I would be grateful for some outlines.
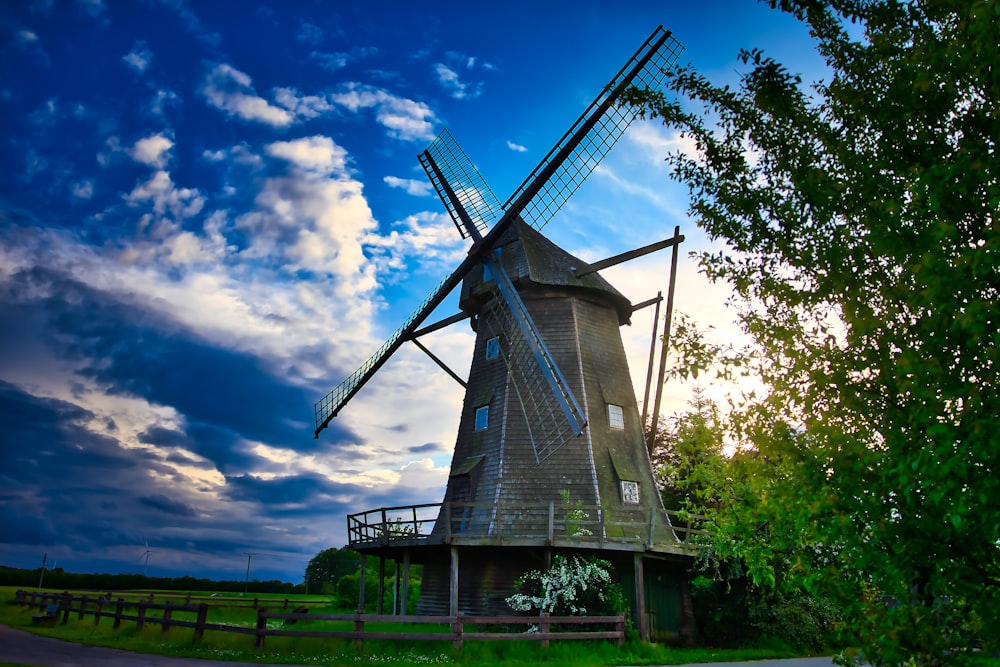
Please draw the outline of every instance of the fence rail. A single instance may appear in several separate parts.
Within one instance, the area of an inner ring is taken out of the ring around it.
[[[522,503],[512,508],[501,504],[449,502],[377,508],[347,516],[349,548],[359,548],[395,544],[427,543],[436,540],[445,543],[476,541],[486,544],[512,543],[523,540],[562,546],[599,547],[657,546],[684,550],[696,547],[691,538],[706,533],[701,527],[704,518],[661,509],[611,511],[599,505],[549,503]]]
[[[59,624],[67,624],[73,613],[79,621],[87,615],[93,616],[95,625],[99,625],[102,618],[112,618],[115,630],[125,621],[134,622],[139,630],[146,624],[158,624],[165,633],[172,627],[194,628],[194,641],[202,640],[205,630],[254,635],[256,649],[264,649],[266,637],[301,637],[346,639],[361,643],[367,640],[451,641],[455,648],[461,649],[466,640],[518,640],[539,641],[546,647],[553,640],[574,640],[595,639],[614,640],[621,645],[625,636],[625,616],[558,617],[554,616],[473,616],[462,614],[455,616],[401,616],[366,614],[314,614],[307,612],[270,612],[265,608],[258,608],[255,627],[208,622],[208,612],[213,606],[203,602],[193,605],[157,604],[145,598],[129,602],[122,598],[79,596],[69,594],[18,590],[15,595],[15,603],[42,611],[51,605],[58,605],[59,613],[53,617]],[[298,621],[350,622],[353,629],[340,631],[307,629],[293,630],[286,627]],[[446,631],[381,631],[367,626],[373,623],[395,623],[409,625],[447,627]],[[173,614],[178,612],[192,613],[197,616],[195,621],[174,618]],[[563,626],[592,625],[584,630],[568,631]],[[282,620],[282,628],[267,627],[272,620]],[[500,627],[496,632],[485,631],[489,627]],[[601,626],[607,629],[595,630],[593,626]],[[524,627],[520,632],[511,629]]]

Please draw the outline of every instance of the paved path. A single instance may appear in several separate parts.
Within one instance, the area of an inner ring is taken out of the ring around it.
[[[258,663],[234,662],[171,657],[137,653],[64,641],[34,634],[0,625],[0,662],[21,663],[38,667],[301,667],[297,666],[265,665]]]
[[[151,654],[143,654],[64,641],[37,635],[0,625],[0,662],[21,663],[38,667],[302,667],[289,665],[264,665],[260,663],[234,662],[170,657]],[[705,663],[700,665],[680,667],[832,667],[832,660],[828,657],[746,662]]]

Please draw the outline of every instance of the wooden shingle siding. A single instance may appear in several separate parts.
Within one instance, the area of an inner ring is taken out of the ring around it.
[[[642,544],[648,540],[650,511],[662,509],[644,440],[638,407],[619,329],[632,312],[628,300],[596,273],[576,280],[572,269],[586,266],[524,224],[514,224],[502,240],[501,264],[512,280],[544,342],[581,407],[588,424],[581,435],[567,441],[539,463],[528,424],[504,358],[486,359],[486,341],[498,333],[493,327],[489,301],[494,298],[493,285],[482,283],[483,271],[474,269],[463,283],[460,307],[471,315],[477,335],[444,503],[475,503],[472,508],[449,507],[450,527],[440,515],[433,531],[440,544],[448,535],[462,544],[459,610],[471,613],[509,613],[503,598],[513,592],[513,581],[529,569],[540,567],[549,534],[549,502],[558,508],[558,531],[568,531],[563,494],[568,493],[571,507],[578,503],[592,507],[586,511],[616,518],[614,530],[632,535],[596,535],[595,539]],[[448,612],[449,560],[447,548],[426,559],[419,607],[422,614]],[[623,504],[621,481],[638,483],[639,504]],[[607,404],[621,406],[624,428],[610,428]],[[475,431],[475,408],[490,405],[488,428]],[[671,540],[668,526],[656,532],[659,540]],[[494,543],[490,548],[471,546],[479,538]],[[515,542],[537,546],[495,546],[499,537],[499,545]],[[545,436],[536,427],[534,438]],[[595,528],[603,525],[595,515]]]

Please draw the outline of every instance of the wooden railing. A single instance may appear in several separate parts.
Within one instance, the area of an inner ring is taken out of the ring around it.
[[[701,518],[667,510],[652,509],[645,513],[626,510],[610,511],[600,506],[548,502],[531,504],[523,503],[513,507],[482,503],[438,503],[380,508],[347,516],[349,546],[353,548],[394,544],[409,544],[434,541],[449,543],[513,544],[518,542],[589,548],[677,547],[684,551],[695,546],[692,537],[706,532],[700,528]]]
[[[14,600],[21,605],[44,610],[50,605],[59,605],[58,623],[66,625],[73,614],[80,621],[87,615],[92,615],[97,626],[102,618],[112,618],[115,630],[125,621],[134,622],[139,630],[146,624],[158,624],[165,633],[172,627],[194,628],[194,641],[202,640],[205,630],[254,635],[256,649],[264,648],[267,637],[312,637],[350,640],[362,643],[367,640],[451,641],[455,648],[461,649],[466,640],[517,640],[540,641],[544,647],[554,640],[608,639],[621,644],[625,637],[625,615],[569,617],[543,616],[472,616],[461,614],[454,616],[396,616],[365,614],[319,614],[296,612],[271,613],[265,608],[258,608],[255,627],[208,622],[207,616],[212,606],[205,603],[194,605],[159,604],[143,599],[130,602],[122,598],[75,596],[70,594],[17,590]],[[351,630],[288,629],[287,625],[298,621],[351,623]],[[403,626],[427,626],[429,630],[423,632],[404,630],[381,631],[367,626],[374,623],[391,623]],[[578,626],[585,625],[606,628],[569,631],[561,627],[554,630],[552,626]],[[194,621],[173,618],[173,613],[185,612],[197,614]],[[267,627],[270,620],[282,620],[282,628]],[[485,628],[507,626],[491,632]]]

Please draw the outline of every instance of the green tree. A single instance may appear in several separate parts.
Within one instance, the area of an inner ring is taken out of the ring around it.
[[[360,553],[347,549],[328,548],[315,555],[307,565],[304,576],[307,589],[312,593],[332,594],[336,592],[336,583],[344,576],[356,572],[360,565]]]
[[[746,69],[737,87],[718,86],[687,68],[673,72],[670,86],[683,103],[637,91],[633,100],[694,140],[696,155],[672,154],[674,173],[690,187],[693,217],[724,250],[700,256],[708,277],[729,282],[738,294],[740,324],[757,344],[752,368],[770,391],[734,415],[734,435],[775,464],[759,507],[772,539],[794,539],[817,555],[797,565],[810,582],[836,593],[846,609],[855,640],[874,664],[934,664],[963,659],[972,633],[991,640],[1000,624],[1000,446],[995,423],[1000,412],[998,343],[1000,339],[1000,189],[997,146],[1000,130],[1000,9],[996,0],[832,0],[771,0],[769,4],[807,23],[826,66],[825,78],[810,85],[759,50],[740,53]]]
[[[703,387],[696,387],[689,403],[691,410],[661,421],[652,455],[652,460],[664,506],[672,510],[689,510],[696,514],[703,514],[707,506],[716,504],[719,500],[716,496],[720,482],[718,478],[725,464],[723,452],[723,434],[718,407],[706,397]]]

